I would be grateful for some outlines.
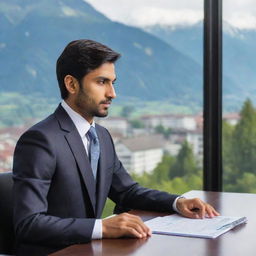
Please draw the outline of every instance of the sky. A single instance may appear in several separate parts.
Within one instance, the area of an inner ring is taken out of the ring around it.
[[[120,22],[129,25],[141,27],[149,25],[159,24],[170,25],[175,25],[179,24],[186,25],[193,24],[203,19],[203,0],[129,0],[84,0],[89,3],[96,9],[112,20]],[[223,12],[224,20],[237,28],[246,29],[256,29],[256,0],[223,0]]]

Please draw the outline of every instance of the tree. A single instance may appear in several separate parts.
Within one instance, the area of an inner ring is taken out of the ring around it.
[[[138,182],[142,186],[167,192],[172,193],[181,194],[190,190],[195,189],[202,189],[202,175],[198,171],[191,174],[185,175],[181,177],[176,177],[170,180],[170,173],[169,175],[170,170],[177,161],[176,158],[170,155],[166,154],[161,161],[153,171],[151,174],[147,173],[143,173],[142,175],[132,174],[133,179]]]
[[[230,188],[229,184],[233,184],[236,183],[236,180],[239,175],[239,171],[237,167],[235,166],[234,159],[233,145],[234,127],[228,123],[224,121],[223,120],[222,135],[222,146],[223,166],[223,180],[225,191],[226,189],[230,191],[229,187]]]
[[[196,163],[196,160],[193,153],[192,149],[187,141],[184,141],[175,161],[174,165],[170,168],[170,173],[169,171],[170,178],[181,177],[185,176],[186,175],[190,175],[195,174],[199,170]]]
[[[223,165],[227,164],[228,165],[232,164],[233,158],[232,148],[233,146],[233,141],[234,127],[225,121],[223,121],[222,126],[222,145],[223,161]]]
[[[129,105],[127,105],[123,107],[121,114],[122,117],[129,118],[133,111],[134,111],[134,107]]]
[[[256,111],[251,101],[247,99],[244,104],[240,113],[241,118],[235,128],[234,132],[232,152],[234,157],[233,158],[233,166],[238,169],[241,177],[243,173],[247,172],[256,174],[256,167],[255,169],[256,163]]]
[[[115,204],[113,201],[108,198],[105,204],[102,214],[101,218],[104,218],[108,216],[112,215],[114,210]]]
[[[151,179],[157,184],[161,183],[162,181],[166,181],[170,179],[169,175],[169,171],[170,167],[174,164],[175,160],[176,159],[172,156],[167,154],[165,155],[164,155],[162,160],[157,166],[154,170],[151,176]]]
[[[237,184],[234,191],[254,193],[256,193],[256,175],[255,175],[251,173],[244,173],[241,178],[237,180]]]
[[[163,134],[165,138],[169,138],[169,135],[170,137],[172,131],[171,128],[165,128],[163,125],[159,125],[155,127],[155,131],[156,133]]]
[[[144,126],[143,122],[137,119],[133,119],[135,120],[130,120],[129,122],[133,128],[144,128]]]

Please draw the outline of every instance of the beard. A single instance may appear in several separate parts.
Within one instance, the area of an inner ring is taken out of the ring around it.
[[[106,106],[105,108],[100,104],[110,104],[112,100],[113,99],[109,99],[103,100],[98,103],[89,95],[86,92],[81,86],[80,89],[80,90],[77,96],[77,98],[75,102],[76,107],[80,110],[79,111],[82,115],[82,116],[91,118],[96,117],[106,117],[108,114],[108,109]]]

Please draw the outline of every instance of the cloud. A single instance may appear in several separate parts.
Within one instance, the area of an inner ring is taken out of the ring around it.
[[[225,20],[232,25],[238,28],[245,29],[256,29],[256,7],[255,0],[235,0],[237,1],[231,0],[226,0],[224,1],[223,2],[223,19]]]
[[[195,23],[203,18],[203,0],[148,0],[84,0],[88,2],[95,8],[111,19],[122,23],[139,27],[148,25],[161,24],[173,25],[180,24],[191,24]],[[256,28],[256,7],[255,0],[225,0],[223,3],[223,16],[225,21],[238,28]]]
[[[238,12],[236,13],[232,13],[234,14],[230,15],[229,20],[228,18],[229,23],[238,28],[243,29],[255,29],[256,27],[256,15],[240,13]]]
[[[141,8],[136,10],[132,12],[130,16],[128,21],[131,25],[144,26],[158,24],[169,25],[182,24],[186,25],[189,24],[193,24],[203,19],[203,11],[201,10],[179,9],[168,9],[156,7],[143,7]]]

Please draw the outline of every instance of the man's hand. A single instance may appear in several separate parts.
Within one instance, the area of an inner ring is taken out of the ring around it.
[[[203,218],[206,216],[210,217],[211,218],[215,216],[219,216],[220,214],[210,205],[204,202],[198,198],[189,199],[183,198],[181,198],[177,200],[177,204],[176,205],[177,209],[180,213],[182,215],[189,218]]]
[[[113,217],[107,218],[102,220],[103,238],[116,238],[120,237],[125,236],[140,238],[144,238],[148,236],[151,236],[151,231],[143,222],[140,217],[130,214],[126,213],[122,213]]]

